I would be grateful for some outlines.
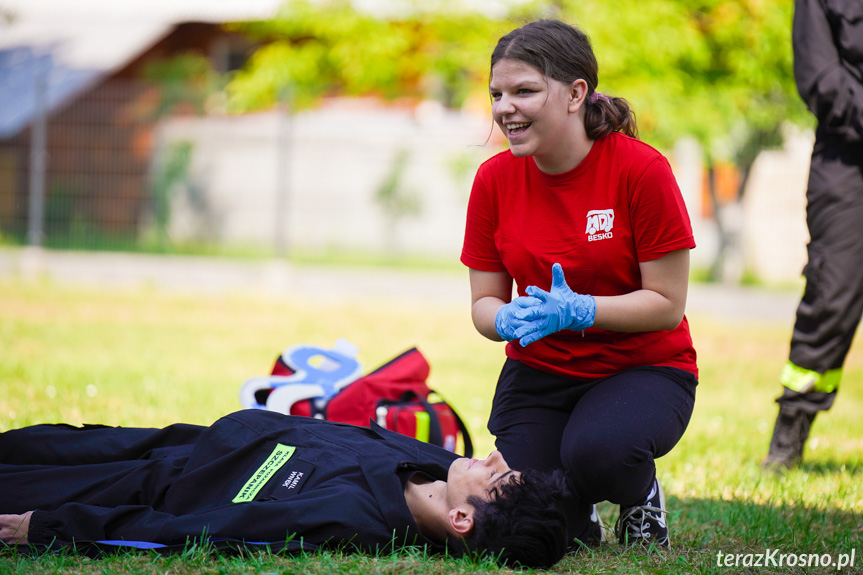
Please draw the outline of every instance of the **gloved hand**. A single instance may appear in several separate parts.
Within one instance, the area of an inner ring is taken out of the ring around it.
[[[519,296],[508,303],[503,305],[498,311],[495,318],[495,327],[498,335],[506,341],[510,341],[519,337],[515,334],[536,317],[541,302],[533,297]]]
[[[519,338],[522,346],[526,346],[546,336],[564,329],[580,331],[592,326],[595,320],[596,304],[593,296],[574,293],[566,283],[561,264],[555,263],[552,268],[552,283],[550,291],[546,291],[534,286],[530,286],[526,289],[526,293],[533,298],[540,301],[539,309],[525,316],[534,318],[528,325],[519,329],[515,335]]]

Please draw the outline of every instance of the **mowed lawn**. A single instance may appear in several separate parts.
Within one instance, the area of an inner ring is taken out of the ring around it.
[[[0,431],[40,422],[93,423],[130,426],[161,426],[176,422],[207,424],[239,407],[238,391],[247,378],[266,374],[284,347],[304,342],[329,348],[339,337],[356,344],[365,372],[416,345],[432,365],[429,383],[456,407],[471,429],[478,454],[484,456],[494,445],[485,428],[496,378],[503,358],[503,346],[482,339],[470,324],[468,303],[317,298],[313,292],[276,297],[241,291],[197,296],[169,292],[155,288],[99,290],[6,279],[0,281]],[[551,571],[565,573],[863,573],[863,350],[859,344],[853,348],[835,409],[816,420],[803,467],[779,478],[762,474],[758,464],[766,452],[776,412],[777,376],[786,357],[791,317],[786,324],[767,324],[752,320],[690,316],[701,372],[696,408],[689,429],[675,450],[657,463],[668,497],[673,548],[668,554],[626,550],[612,543],[567,557]],[[221,557],[194,551],[176,558],[134,553],[94,560],[67,554],[33,557],[6,549],[0,552],[0,573],[487,573],[499,570],[489,562],[432,558],[416,553],[379,558],[333,553],[294,557],[264,555]],[[601,504],[602,517],[611,525],[617,516],[616,506]],[[809,567],[816,555],[819,562],[835,561],[837,566]],[[849,562],[852,552],[855,564],[837,571],[838,562]],[[728,552],[737,566],[725,563]]]

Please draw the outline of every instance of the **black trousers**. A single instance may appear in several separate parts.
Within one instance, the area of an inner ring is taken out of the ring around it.
[[[789,360],[798,367],[820,373],[842,368],[863,313],[863,146],[821,140],[816,142],[812,157],[807,193],[807,223],[809,230],[808,261],[803,271],[807,286],[798,307],[790,347]],[[795,406],[810,413],[831,408],[837,391],[799,393],[786,388],[777,402],[790,407]]]
[[[588,526],[591,504],[605,500],[624,505],[638,504],[646,499],[656,472],[654,460],[669,452],[683,435],[693,411],[697,381],[692,373],[668,367],[642,367],[593,381],[578,381],[541,371],[509,358],[501,371],[494,399],[488,429],[496,438],[496,446],[513,469],[564,469],[574,497],[570,512],[570,536],[581,539]]]
[[[0,513],[21,513],[35,509],[52,510],[70,502],[108,507],[134,504],[160,506],[164,498],[164,491],[181,472],[193,445],[205,427],[177,423],[164,429],[118,428],[87,424],[82,428],[61,424],[50,424],[12,430],[0,435]]]

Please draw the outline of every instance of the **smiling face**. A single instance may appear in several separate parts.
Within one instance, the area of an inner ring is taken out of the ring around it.
[[[559,173],[571,168],[571,159],[576,156],[583,130],[583,120],[579,115],[587,88],[584,80],[577,80],[571,85],[548,77],[535,67],[516,59],[503,58],[494,65],[489,86],[492,102],[492,116],[509,142],[511,152],[518,157],[533,156],[540,169],[549,173]]]
[[[456,459],[450,466],[447,478],[447,502],[451,508],[465,505],[469,496],[477,496],[484,500],[490,500],[492,489],[509,480],[517,472],[510,469],[500,452],[494,451],[486,459],[482,460],[463,458]]]

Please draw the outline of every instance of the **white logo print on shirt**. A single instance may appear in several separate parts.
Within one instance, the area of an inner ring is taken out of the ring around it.
[[[609,239],[613,237],[612,231],[614,219],[614,209],[608,209],[606,210],[592,210],[587,213],[587,222],[586,233],[588,236],[588,241],[596,241],[605,239]]]

